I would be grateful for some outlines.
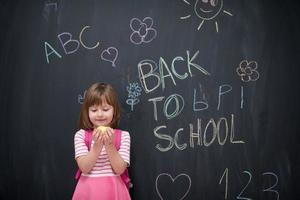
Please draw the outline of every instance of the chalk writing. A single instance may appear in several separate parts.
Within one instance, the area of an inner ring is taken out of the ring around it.
[[[200,91],[202,94],[202,100],[198,101],[196,101],[197,92],[198,91],[194,88],[193,92],[194,90],[193,101],[193,111],[201,111],[207,109],[208,109],[209,105],[208,104],[208,100],[207,102],[206,96],[202,88],[202,85],[201,84],[199,85]]]
[[[94,49],[98,47],[100,43],[98,42],[92,47],[87,46],[83,41],[82,38],[83,33],[85,30],[86,29],[90,28],[90,26],[86,26],[80,31],[79,38],[80,43],[84,48],[89,49]]]
[[[225,192],[224,199],[227,199],[228,195],[228,168],[226,168],[222,176],[221,177],[220,181],[219,182],[220,185],[222,181],[225,174],[226,179],[225,177]]]
[[[177,116],[181,113],[184,107],[184,99],[181,95],[177,94],[171,94],[165,101],[163,107],[163,112],[166,118],[169,119],[175,118]],[[150,99],[147,101],[153,102],[154,118],[157,122],[158,119],[157,114],[157,102],[161,101],[165,98],[163,97],[157,97]],[[169,104],[171,103],[174,102],[175,104],[175,108],[173,112],[171,113],[168,112]]]
[[[75,52],[79,49],[80,44],[79,41],[72,38],[72,34],[67,32],[64,32],[62,33],[57,36],[63,48],[65,53],[67,54],[71,54]],[[68,46],[69,48],[69,49],[67,48]]]
[[[184,150],[187,148],[188,144],[183,142],[179,142],[179,134],[189,134],[189,145],[190,149],[195,147],[195,140],[197,145],[197,146],[201,146],[208,147],[217,142],[220,146],[224,146],[226,142],[230,142],[232,144],[242,144],[246,143],[242,140],[236,140],[234,124],[234,114],[231,114],[230,119],[230,126],[227,119],[228,118],[224,117],[219,118],[217,122],[212,118],[202,127],[203,120],[200,118],[197,119],[197,124],[195,129],[192,123],[189,124],[189,132],[184,132],[185,129],[181,127],[175,132],[174,137],[168,134],[167,125],[162,125],[158,126],[153,129],[154,136],[159,139],[168,142],[167,146],[163,146],[159,143],[154,147],[161,152],[166,152],[170,150],[175,146],[178,150]],[[221,136],[221,132],[223,136]]]
[[[114,67],[116,66],[115,63],[118,56],[118,50],[114,47],[110,47],[106,49],[107,50],[102,51],[101,55],[101,59],[112,63],[113,68]]]
[[[244,103],[244,89],[242,85],[241,88],[241,97],[240,108],[243,109]]]
[[[243,171],[243,173],[247,174],[249,177],[249,179],[247,183],[243,188],[237,197],[237,199],[248,200],[253,200],[250,198],[242,197],[241,195],[243,194],[245,190],[248,186],[252,179],[252,174],[248,171]]]
[[[179,187],[185,189],[182,194],[177,194],[180,196],[176,196],[175,199],[183,200],[188,194],[190,190],[191,186],[191,179],[188,174],[182,173],[178,175],[174,178],[169,174],[167,173],[162,173],[158,175],[155,182],[156,191],[158,195],[161,200],[165,199],[169,199],[171,198],[164,197],[162,194],[162,189],[159,188],[167,188],[165,187],[160,187],[160,183],[161,185],[163,181],[167,181],[168,184],[170,181],[168,180],[171,180],[171,184],[167,185],[169,187],[174,187],[174,189],[176,189],[173,185],[177,183],[178,187],[178,191]],[[183,183],[187,183],[186,185],[182,185]]]
[[[273,189],[277,186],[278,182],[278,177],[275,173],[271,172],[266,172],[262,174],[263,176],[267,175],[271,176],[275,178],[275,183],[270,187],[266,189],[263,189],[263,192],[272,192],[276,194],[276,199],[279,200],[279,192],[276,190]]]
[[[206,97],[206,95],[202,88],[202,86],[200,86],[200,94],[198,94],[198,92],[197,88],[193,88],[193,111],[197,112],[205,110],[209,108],[209,103]],[[223,99],[232,92],[233,87],[229,84],[223,84],[219,86],[218,91],[217,110],[220,110],[220,108],[222,104],[222,99]],[[242,85],[240,88],[240,108],[243,109],[244,105],[244,89]],[[201,92],[202,94],[202,99],[201,96]]]
[[[207,21],[211,20],[215,18],[219,15],[220,11],[222,11],[223,7],[223,0],[196,0],[194,6],[193,10],[196,16],[201,20],[198,26],[197,30],[200,30],[205,21]],[[190,18],[192,15],[190,14],[179,18],[183,20]],[[218,23],[216,20],[215,23],[216,32],[219,32],[219,28]],[[224,13],[230,16],[233,16],[229,11],[223,10]],[[189,6],[191,6],[191,3],[186,0],[183,0],[183,2]]]
[[[244,197],[244,195],[245,191],[251,182],[253,177],[251,172],[250,172],[246,170],[241,173],[248,175],[248,180],[246,184],[244,185],[239,193],[236,198],[236,199],[245,200],[252,200],[252,198],[246,197]],[[271,172],[265,172],[261,174],[264,176],[266,176],[267,175],[275,178],[275,182],[272,186],[262,190],[264,192],[268,192],[275,193],[276,195],[276,200],[279,200],[279,194],[277,190],[274,190],[278,183],[278,177],[275,173]],[[219,184],[220,185],[225,176],[225,190],[224,199],[227,199],[228,197],[229,179],[229,170],[230,169],[226,168],[220,179]]]
[[[83,40],[84,36],[83,38],[84,32],[86,35],[87,29],[91,29],[91,27],[89,26],[84,26],[80,31],[78,40],[74,38],[72,34],[68,32],[63,32],[59,34],[57,36],[62,47],[66,55],[72,54],[78,51],[79,47],[81,46],[88,50],[93,50],[99,47],[100,43],[96,42],[93,46],[87,45],[87,42]],[[105,61],[111,62],[113,67],[117,66],[116,65],[115,61],[116,62],[118,55],[118,51],[116,47],[110,47],[102,51],[100,58]],[[51,45],[47,42],[44,42],[44,48],[46,60],[48,64],[51,63],[49,59],[51,55],[57,56],[58,58],[62,58],[62,55]]]
[[[230,92],[232,90],[232,86],[228,84],[223,84],[225,85],[222,85],[219,87],[218,100],[217,110],[221,109],[220,108],[221,96],[225,94]]]
[[[131,19],[130,23],[130,27],[133,32],[132,33],[130,36],[130,41],[135,44],[138,45],[142,43],[148,43],[155,39],[157,32],[153,27],[152,29],[153,23],[153,19],[150,17],[146,17],[141,21],[140,19],[136,18]]]
[[[126,87],[128,94],[128,99],[126,101],[127,104],[131,106],[131,111],[133,111],[133,106],[139,103],[140,100],[138,98],[141,94],[142,89],[139,85],[139,84],[135,82],[133,83],[129,83],[129,86]]]
[[[153,117],[155,121],[159,121],[159,115],[163,114],[164,117],[169,120],[174,118],[178,116],[182,112],[185,107],[185,100],[183,96],[177,93],[169,95],[165,100],[165,96],[161,96],[150,98],[147,101],[152,102],[153,106]],[[194,94],[193,92],[193,97],[184,97],[187,99],[193,99],[192,107],[190,109],[195,112],[199,112],[205,110],[209,108],[209,103],[203,90],[201,85],[199,88],[202,94],[198,92],[197,88],[193,88]],[[222,107],[227,106],[223,103],[222,103],[224,99],[232,98],[233,96],[232,92],[233,88],[230,84],[223,84],[218,87],[218,93],[216,102],[217,102],[216,108],[217,112]],[[242,110],[244,105],[243,87],[241,87],[240,106]]]
[[[49,43],[45,42],[44,41],[44,45],[46,60],[49,65],[49,56],[54,53],[57,57],[62,58],[62,57]],[[52,49],[50,50],[52,51],[48,52],[48,48]]]
[[[244,60],[240,62],[239,66],[236,70],[237,74],[242,78],[240,79],[244,82],[255,81],[259,79],[259,72],[257,70],[258,66],[256,61],[252,61],[248,62],[247,60]]]
[[[196,146],[209,147],[215,144],[222,146],[226,144],[245,144],[245,140],[236,138],[235,129],[235,117],[232,113],[229,118],[225,117],[221,117],[218,119],[210,118],[206,121],[200,118],[196,119],[197,124],[189,123],[184,127],[178,127],[170,133],[169,129],[170,125],[160,124],[153,128],[153,135],[158,141],[154,145],[157,150],[161,152],[167,152],[173,149],[182,151],[187,149],[188,147],[193,148]],[[192,57],[187,49],[186,54],[186,58],[177,55],[172,61],[170,67],[163,57],[160,57],[158,63],[149,59],[144,59],[138,63],[138,70],[140,82],[142,87],[146,93],[151,93],[157,90],[157,88],[161,87],[163,92],[168,83],[177,88],[177,81],[186,79],[195,76],[193,69],[198,70],[199,74],[206,76],[211,75],[208,71],[199,65],[194,61],[200,51],[197,51]],[[158,96],[149,98],[148,100],[153,106],[153,118],[158,123],[161,119],[161,115],[168,120],[174,119],[180,115],[185,107],[185,100],[183,96],[177,93],[174,93],[168,96]],[[199,88],[191,88],[194,96],[186,99],[193,99],[191,111],[198,112],[209,109],[209,102],[202,85],[199,82]],[[233,95],[233,87],[229,84],[223,84],[218,86],[217,95],[216,94],[217,100],[216,110],[219,111],[223,105],[222,102],[229,97]],[[240,90],[240,104],[238,105],[242,110],[244,107],[244,89],[241,85]],[[181,70],[180,74],[176,69],[179,61],[181,63]],[[182,62],[186,63],[186,71],[183,72]],[[187,137],[188,141],[184,141]],[[166,78],[169,79],[167,83]]]
[[[191,78],[194,74],[192,72],[192,68],[198,70],[203,74],[207,76],[211,74],[205,69],[201,66],[195,63],[194,61],[197,56],[199,52],[198,50],[192,57],[190,57],[190,53],[187,49],[186,54],[186,66],[188,70],[189,73],[185,72],[184,74],[180,74],[176,71],[175,66],[175,62],[181,61],[185,61],[183,57],[178,56],[173,59],[171,65],[171,70],[170,68],[166,62],[164,58],[160,57],[159,61],[159,65],[157,65],[155,61],[148,59],[143,60],[138,63],[138,67],[139,79],[142,86],[146,94],[154,91],[155,90],[161,85],[162,90],[164,90],[166,86],[165,81],[166,78],[170,78],[172,81],[173,85],[176,85],[176,81],[174,77],[174,76],[179,79],[181,80],[186,79],[189,74]],[[149,82],[153,82],[153,80],[156,84],[151,86]]]

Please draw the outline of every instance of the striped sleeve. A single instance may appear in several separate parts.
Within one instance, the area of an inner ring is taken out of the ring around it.
[[[130,141],[131,143],[130,138],[130,134],[126,131],[122,131],[121,139],[121,143],[119,151],[120,156],[122,157],[124,161],[130,165]]]
[[[84,156],[88,154],[88,149],[85,143],[84,139],[85,135],[85,131],[82,129],[78,131],[77,131],[74,137],[74,145],[75,155],[75,159],[81,156]]]

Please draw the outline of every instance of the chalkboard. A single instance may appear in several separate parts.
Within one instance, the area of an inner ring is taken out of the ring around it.
[[[193,199],[254,199],[285,200],[299,195],[299,153],[298,135],[299,127],[299,34],[299,6],[294,1],[230,0],[118,0],[78,1],[48,0],[44,1],[1,1],[1,56],[0,60],[1,78],[1,135],[0,146],[1,158],[0,199],[71,199],[76,183],[74,177],[77,167],[74,158],[73,138],[76,131],[79,112],[87,88],[94,82],[108,82],[118,91],[123,110],[120,128],[129,131],[131,136],[131,163],[129,170],[134,186],[130,191],[132,199],[145,200],[162,199],[166,200]]]

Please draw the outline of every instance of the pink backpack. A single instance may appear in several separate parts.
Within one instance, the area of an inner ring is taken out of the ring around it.
[[[125,184],[128,190],[131,186],[132,187],[131,181],[129,177],[128,169],[126,168],[125,170],[120,176]],[[121,142],[121,137],[122,131],[118,129],[115,129],[115,138],[114,143],[117,150],[121,149],[120,148]],[[88,150],[90,150],[92,139],[92,132],[90,131],[85,131],[85,143],[88,148]],[[75,176],[76,179],[79,179],[81,175],[81,173],[80,169],[78,169]]]

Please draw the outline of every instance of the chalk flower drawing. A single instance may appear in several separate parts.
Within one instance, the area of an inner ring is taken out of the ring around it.
[[[259,79],[259,72],[257,70],[258,66],[256,61],[252,61],[248,62],[247,60],[244,60],[240,62],[239,66],[236,70],[237,74],[242,78],[240,79],[244,82],[255,81]]]
[[[77,100],[79,104],[83,104],[84,98],[85,100],[86,92],[88,91],[85,90],[83,95],[79,94]]]
[[[139,99],[138,98],[141,94],[142,89],[139,85],[139,84],[135,82],[136,83],[129,83],[129,87],[128,85],[126,88],[128,92],[128,99],[126,101],[127,104],[131,106],[131,110],[133,111],[133,106],[139,103]]]
[[[221,11],[226,14],[230,16],[234,16],[231,13],[225,10],[223,10],[223,0],[195,0],[194,6],[193,4],[194,13],[201,21],[199,25],[198,26],[197,30],[200,30],[205,21],[209,21],[214,19],[218,16]],[[192,15],[190,14],[189,15],[181,17],[179,18],[183,20],[190,18]],[[216,32],[220,31],[219,30],[218,22],[216,20],[215,23]],[[187,0],[183,0],[183,2],[189,6],[191,6],[191,3]]]
[[[149,17],[145,17],[142,21],[140,19],[136,18],[131,19],[130,23],[130,27],[132,30],[133,31],[130,37],[130,41],[133,43],[137,45],[143,43],[148,43],[152,41],[156,36],[157,35],[157,31],[153,28],[152,29],[153,23],[153,19]]]

